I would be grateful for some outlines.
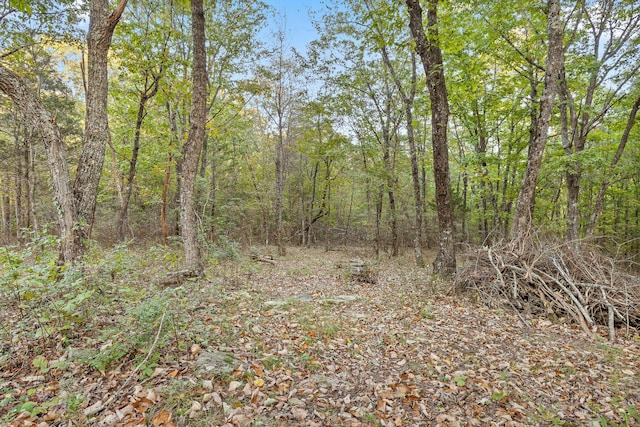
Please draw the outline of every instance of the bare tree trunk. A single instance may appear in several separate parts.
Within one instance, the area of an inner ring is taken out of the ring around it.
[[[398,245],[397,215],[395,195],[395,161],[392,161],[390,152],[391,146],[391,135],[387,127],[391,118],[387,116],[387,122],[384,126],[383,131],[383,139],[384,145],[383,162],[386,173],[386,187],[389,203],[389,220],[391,231],[391,256],[394,257],[398,256]],[[387,113],[389,113],[391,109],[387,109]]]
[[[65,156],[65,149],[60,132],[54,117],[47,111],[39,98],[31,92],[21,78],[0,64],[0,90],[8,95],[16,106],[38,129],[44,144],[47,156],[47,161],[54,189],[54,194],[57,210],[61,241],[61,257],[63,261],[73,263],[81,254],[81,241],[75,226],[75,215],[73,194],[71,189],[69,172]]]
[[[561,100],[559,107],[560,111],[561,127],[561,135],[562,145],[566,156],[571,156],[583,150],[586,139],[586,133],[584,136],[576,134],[577,128],[576,118],[573,106],[573,100],[569,92],[566,80],[564,69],[561,70],[559,92]],[[568,163],[566,174],[567,202],[567,209],[566,220],[567,218],[566,240],[572,243],[574,246],[578,244],[579,232],[579,210],[578,206],[580,186],[581,166],[579,161],[576,160]],[[587,92],[585,109],[589,109],[591,106],[595,85],[593,79]],[[586,112],[583,118],[588,117]],[[569,131],[571,129],[571,136]]]
[[[558,0],[548,0],[547,12],[548,49],[544,82],[544,88],[540,105],[540,111],[537,119],[534,137],[528,152],[528,162],[516,207],[511,233],[511,238],[515,246],[524,243],[532,227],[532,212],[535,201],[535,190],[545,148],[548,137],[548,130],[558,88],[558,83],[564,54],[562,42],[563,32],[563,24],[560,18],[561,8]]]
[[[283,215],[284,193],[284,132],[281,126],[280,126],[278,138],[276,145],[275,167],[276,171],[276,199],[275,204],[276,226],[275,237],[279,256],[286,256],[286,248],[283,242]]]
[[[319,161],[315,160],[314,163],[314,170],[312,176],[312,185],[311,198],[309,202],[309,208],[308,215],[304,221],[305,225],[303,227],[303,243],[306,247],[310,247],[311,233],[312,230],[315,205],[316,191],[317,181],[317,177],[319,166]]]
[[[7,193],[0,195],[0,205],[2,233],[4,236],[8,236],[10,233],[10,224],[11,220],[10,205],[10,199],[8,191]],[[10,188],[10,179],[6,175],[0,183],[4,188]]]
[[[163,239],[163,243],[166,245],[168,242],[168,230],[166,217],[167,207],[167,200],[171,174],[171,170],[173,166],[173,154],[170,146],[170,150],[168,155],[162,191],[162,198],[160,218],[161,220],[161,227]]]
[[[616,166],[620,159],[628,141],[629,136],[635,122],[638,110],[640,109],[640,97],[638,97],[635,102],[630,113],[626,126],[616,152],[610,166],[611,170]],[[602,211],[604,196],[610,184],[610,181],[605,174],[605,178],[600,187],[586,233],[587,238],[593,236],[599,215]]]
[[[376,208],[375,225],[376,223],[375,232],[375,253],[376,257],[379,256],[380,252],[382,248],[382,241],[381,224],[383,201],[383,188],[382,184],[377,195],[376,204]]]
[[[132,154],[129,163],[129,168],[127,182],[121,205],[119,207],[117,215],[117,223],[118,237],[121,242],[127,239],[128,220],[128,207],[133,189],[138,157],[140,146],[140,140],[142,124],[146,114],[146,103],[157,94],[161,74],[155,74],[147,71],[145,74],[145,89],[140,93],[140,97],[135,127]],[[151,74],[152,80],[149,85],[149,74]]]
[[[25,181],[27,185],[26,189],[27,201],[27,220],[28,227],[36,231],[40,230],[37,217],[36,200],[36,184],[35,161],[35,148],[32,135],[30,135],[26,142],[25,153]]]
[[[413,106],[415,97],[417,81],[415,54],[411,51],[411,63],[412,67],[411,82],[408,94],[405,90],[393,64],[390,59],[386,45],[380,46],[380,52],[384,63],[391,75],[395,85],[403,101],[405,113],[405,121],[410,154],[411,170],[414,195],[415,220],[413,234],[414,257],[416,265],[421,268],[425,266],[422,250],[422,224],[423,220],[421,191],[419,169],[416,146],[413,122]],[[370,1],[364,1],[367,6],[371,11],[371,5]],[[376,30],[379,31],[379,35],[384,36],[378,27],[376,24]]]
[[[15,115],[16,119],[16,124],[14,128],[13,135],[16,159],[15,175],[16,185],[16,201],[15,205],[16,227],[16,237],[21,242],[23,238],[21,230],[27,226],[24,217],[23,195],[25,186],[24,181],[24,169],[23,165],[24,155],[24,150],[20,141],[20,127],[17,120],[18,115],[17,110]]]
[[[193,60],[193,95],[189,134],[183,148],[182,173],[180,197],[180,217],[182,225],[182,237],[186,268],[197,275],[201,275],[204,271],[198,242],[197,221],[195,206],[195,184],[199,159],[204,141],[207,110],[207,86],[206,53],[205,20],[203,6],[203,0],[191,0],[192,16]]]
[[[422,202],[419,169],[414,130],[413,121],[413,105],[416,91],[417,79],[415,56],[412,51],[411,58],[412,67],[411,84],[409,94],[405,91],[393,65],[390,60],[386,47],[382,47],[381,52],[383,60],[391,74],[395,85],[399,92],[403,101],[405,112],[405,119],[410,155],[411,170],[414,195],[415,220],[413,246],[414,246],[414,258],[417,266],[422,268],[425,264],[422,252],[422,224],[423,220],[422,213]]]
[[[213,220],[215,216],[217,207],[216,203],[218,178],[217,175],[217,150],[213,149],[211,156],[211,174],[209,191],[209,195],[210,205],[208,213],[210,223],[209,228],[209,240],[212,241],[215,239],[215,224]],[[207,139],[205,137],[205,142]],[[203,148],[203,152],[205,151]]]
[[[108,83],[108,53],[110,46],[113,32],[127,4],[127,0],[120,0],[115,10],[110,11],[109,0],[91,0],[89,5],[90,13],[89,31],[87,35],[88,53],[85,130],[82,154],[79,161],[75,180],[73,188],[78,222],[77,227],[83,239],[89,237],[96,205],[97,192],[103,165],[106,146],[110,138],[107,111]]]
[[[455,234],[449,172],[447,133],[449,110],[442,55],[437,27],[437,12],[438,0],[429,0],[427,14],[427,34],[423,26],[422,10],[419,0],[406,0],[410,20],[409,25],[415,44],[416,51],[421,58],[426,77],[431,102],[432,132],[432,141],[434,161],[434,174],[436,189],[436,200],[439,228],[439,250],[433,265],[434,273],[446,277],[454,276],[456,268],[455,247]]]
[[[23,220],[23,157],[20,136],[19,113],[16,109],[14,113],[14,121],[15,119],[13,134],[16,162],[14,171],[15,189],[15,201],[14,205],[15,227],[16,238],[20,241],[22,241],[22,228],[24,227]]]

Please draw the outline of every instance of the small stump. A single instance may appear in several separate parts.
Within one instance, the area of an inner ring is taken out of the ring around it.
[[[375,273],[372,268],[371,265],[362,260],[357,259],[349,261],[349,272],[351,279],[357,282],[375,284],[377,280]]]

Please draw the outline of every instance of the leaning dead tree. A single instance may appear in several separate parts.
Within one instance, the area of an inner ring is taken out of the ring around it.
[[[491,305],[499,304],[508,305],[521,313],[546,316],[552,318],[568,318],[578,324],[588,335],[592,335],[599,325],[607,327],[610,340],[614,340],[616,327],[640,328],[640,276],[629,271],[623,262],[604,256],[597,248],[584,245],[577,252],[571,245],[564,243],[553,245],[531,239],[531,245],[526,249],[513,250],[513,245],[478,248],[469,253],[469,258],[465,268],[459,272],[455,281],[455,291],[471,291],[476,293],[484,303]]]

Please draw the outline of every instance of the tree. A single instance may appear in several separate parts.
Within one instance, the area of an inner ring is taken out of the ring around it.
[[[124,110],[125,115],[131,110],[122,105],[131,98],[131,103],[136,107],[131,109],[135,116],[135,126],[133,130],[133,140],[130,157],[127,162],[126,181],[123,180],[115,163],[114,170],[118,195],[117,224],[117,236],[120,241],[125,241],[130,231],[129,216],[129,208],[138,166],[143,129],[143,123],[148,114],[148,104],[158,93],[168,63],[167,52],[168,44],[171,33],[163,13],[161,2],[147,1],[149,2],[138,2],[129,8],[130,19],[121,23],[113,43],[113,48],[120,70],[119,77],[113,86],[111,92],[122,92],[127,101],[118,100],[118,113]],[[125,120],[126,135],[130,134],[130,114]],[[157,19],[159,14],[162,19]]]
[[[624,130],[617,148],[615,155],[611,161],[610,170],[612,170],[619,162],[625,149],[632,129],[635,123],[637,114],[640,107],[640,97],[637,97],[632,107]],[[604,197],[607,190],[611,184],[611,178],[607,175],[605,175],[595,200],[593,211],[586,232],[586,237],[592,237],[594,233],[599,216],[602,211]]]
[[[198,170],[198,163],[204,140],[207,115],[207,79],[205,22],[203,0],[191,0],[192,14],[193,66],[193,94],[189,133],[182,151],[182,175],[180,193],[180,213],[183,247],[187,269],[198,276],[203,273],[203,268],[198,241],[198,229],[195,205],[195,183]]]
[[[432,142],[434,161],[434,173],[436,188],[436,202],[438,215],[439,233],[439,248],[434,265],[434,273],[444,276],[452,276],[456,269],[455,246],[455,236],[449,172],[448,147],[447,134],[449,110],[442,55],[439,43],[437,9],[439,0],[429,0],[427,12],[427,34],[423,27],[423,14],[419,0],[406,0],[409,14],[409,25],[415,44],[415,50],[421,58],[426,77],[431,102],[432,132]]]
[[[390,74],[402,101],[404,109],[407,137],[409,148],[415,212],[415,224],[413,241],[415,262],[418,267],[424,267],[424,260],[422,252],[422,209],[423,211],[419,167],[415,136],[413,110],[417,87],[417,79],[415,55],[412,51],[410,60],[411,66],[410,78],[408,88],[404,87],[400,74],[393,62],[389,53],[388,41],[392,34],[384,34],[380,19],[385,20],[388,24],[391,20],[389,16],[379,16],[372,24],[377,40],[378,49],[384,63]],[[370,13],[373,7],[371,0],[365,0],[365,4]],[[382,15],[382,11],[378,9],[376,15]]]
[[[529,147],[527,166],[517,202],[511,233],[511,238],[515,246],[524,244],[531,231],[537,181],[548,136],[548,131],[551,118],[559,85],[560,72],[562,65],[564,53],[563,42],[563,24],[561,18],[560,0],[547,0],[547,23],[548,45],[543,92],[533,138]]]
[[[14,103],[31,122],[35,124],[42,138],[47,154],[47,160],[52,180],[57,206],[58,222],[62,244],[61,249],[61,257],[63,261],[73,263],[81,253],[81,246],[80,237],[76,232],[75,226],[76,222],[76,214],[66,158],[64,144],[54,117],[49,113],[40,100],[15,73],[0,64],[0,90],[9,96]]]
[[[570,35],[569,42],[575,41],[576,47],[563,57],[563,66],[560,76],[560,109],[562,144],[566,159],[567,216],[566,237],[568,241],[577,242],[580,236],[580,197],[582,170],[581,154],[585,149],[589,136],[606,117],[613,107],[626,93],[625,88],[640,68],[640,56],[637,51],[637,40],[640,35],[640,16],[637,12],[637,7],[621,2],[600,1],[593,4],[582,2],[578,8],[573,31]],[[578,31],[581,24],[585,27],[584,31]]]
[[[47,163],[53,186],[57,220],[61,239],[60,258],[63,262],[73,263],[82,255],[81,238],[78,229],[75,202],[71,188],[69,172],[65,155],[65,147],[56,118],[47,108],[43,102],[39,90],[32,89],[26,81],[8,67],[0,63],[0,91],[6,94],[39,134],[45,148]],[[4,9],[0,15],[0,47],[4,50],[0,55],[3,62],[11,60],[15,56],[21,56],[28,47],[37,50],[44,40],[55,40],[73,36],[75,32],[73,28],[77,18],[77,11],[74,6],[64,1],[51,4],[34,1],[29,1]],[[44,76],[39,76],[42,82]]]
[[[275,235],[276,245],[280,256],[286,255],[286,248],[284,240],[283,211],[284,207],[286,168],[286,146],[293,142],[294,123],[297,114],[298,100],[300,92],[294,85],[296,77],[296,65],[291,58],[286,56],[285,47],[285,35],[284,30],[280,30],[277,35],[278,45],[271,65],[268,69],[264,66],[260,71],[260,78],[267,88],[265,102],[263,106],[263,110],[271,123],[274,127],[275,145],[274,161],[275,167]]]
[[[77,215],[77,226],[83,238],[89,237],[95,209],[99,182],[101,176],[106,146],[110,140],[110,135],[107,112],[108,82],[108,54],[114,30],[126,6],[128,0],[120,0],[116,8],[111,11],[108,0],[89,0],[90,20],[87,41],[88,50],[87,59],[85,136],[81,157],[79,161],[73,188]]]

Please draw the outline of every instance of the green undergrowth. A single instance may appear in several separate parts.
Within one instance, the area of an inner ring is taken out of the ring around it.
[[[389,349],[421,351],[421,342],[401,332],[425,325],[435,328],[453,311],[442,311],[434,289],[400,285],[417,281],[414,268],[397,271],[387,285],[380,283],[370,289],[393,292],[393,298],[378,300],[361,290],[357,300],[340,306],[322,293],[292,288],[289,293],[279,291],[283,279],[295,284],[301,275],[316,281],[321,268],[333,269],[333,264],[308,266],[308,254],[292,250],[286,261],[273,266],[255,262],[243,256],[232,242],[222,241],[208,249],[209,267],[204,278],[167,287],[158,285],[168,273],[180,269],[183,261],[179,245],[140,247],[125,243],[108,250],[92,245],[82,263],[73,267],[58,265],[57,239],[33,233],[32,240],[22,247],[0,248],[0,370],[12,373],[14,381],[0,382],[0,425],[8,425],[27,413],[35,419],[53,411],[72,425],[89,425],[98,420],[85,418],[82,411],[93,402],[97,393],[108,397],[131,377],[124,400],[136,384],[158,391],[160,407],[174,415],[177,425],[220,425],[228,414],[242,403],[227,391],[232,380],[250,384],[259,379],[254,368],[210,378],[208,387],[190,369],[201,351],[214,350],[229,352],[275,377],[324,377],[327,364],[347,363],[385,354]],[[637,408],[628,404],[627,393],[637,388],[629,374],[610,375],[606,388],[611,391],[609,402],[586,398],[580,412],[589,425],[612,426],[640,425]],[[564,421],[563,405],[545,405],[526,395],[519,396],[518,389],[506,386],[494,389],[479,402],[484,408],[496,407],[517,399],[530,403],[525,418],[530,425],[574,425]],[[427,352],[427,358],[410,360],[396,370],[410,370],[463,389],[473,386],[475,379],[464,371],[443,374],[435,369]],[[603,363],[616,363],[625,356],[623,349],[603,341],[594,344]],[[216,392],[224,403],[193,415],[193,402]],[[554,367],[554,377],[567,381],[576,375],[576,368]],[[472,353],[465,361],[468,368],[479,373],[486,362]],[[394,327],[373,334],[368,322],[375,318]],[[507,371],[496,379],[507,384],[514,380]],[[544,343],[548,335],[532,335],[530,341]],[[362,414],[362,421],[373,422],[377,414]],[[333,270],[323,271],[328,281],[340,272]],[[452,312],[468,314],[463,305]],[[293,294],[310,298],[286,297]]]
[[[244,325],[239,325],[239,308],[243,303],[254,299],[256,295],[223,295],[229,277],[244,277],[243,262],[226,250],[212,251],[211,264],[217,268],[198,283],[188,281],[177,287],[160,287],[154,284],[168,273],[179,269],[182,263],[180,247],[176,245],[139,248],[124,244],[106,250],[96,246],[90,246],[82,262],[73,267],[58,265],[57,239],[48,235],[34,233],[29,243],[20,247],[0,247],[0,368],[25,376],[36,374],[44,381],[54,377],[65,387],[65,399],[47,397],[44,388],[16,389],[3,389],[0,404],[0,425],[25,412],[37,416],[55,409],[66,414],[65,418],[71,419],[83,401],[80,379],[116,370],[129,373],[140,381],[150,378],[158,366],[169,364],[189,354],[192,343],[220,347],[231,344],[241,333]]]

